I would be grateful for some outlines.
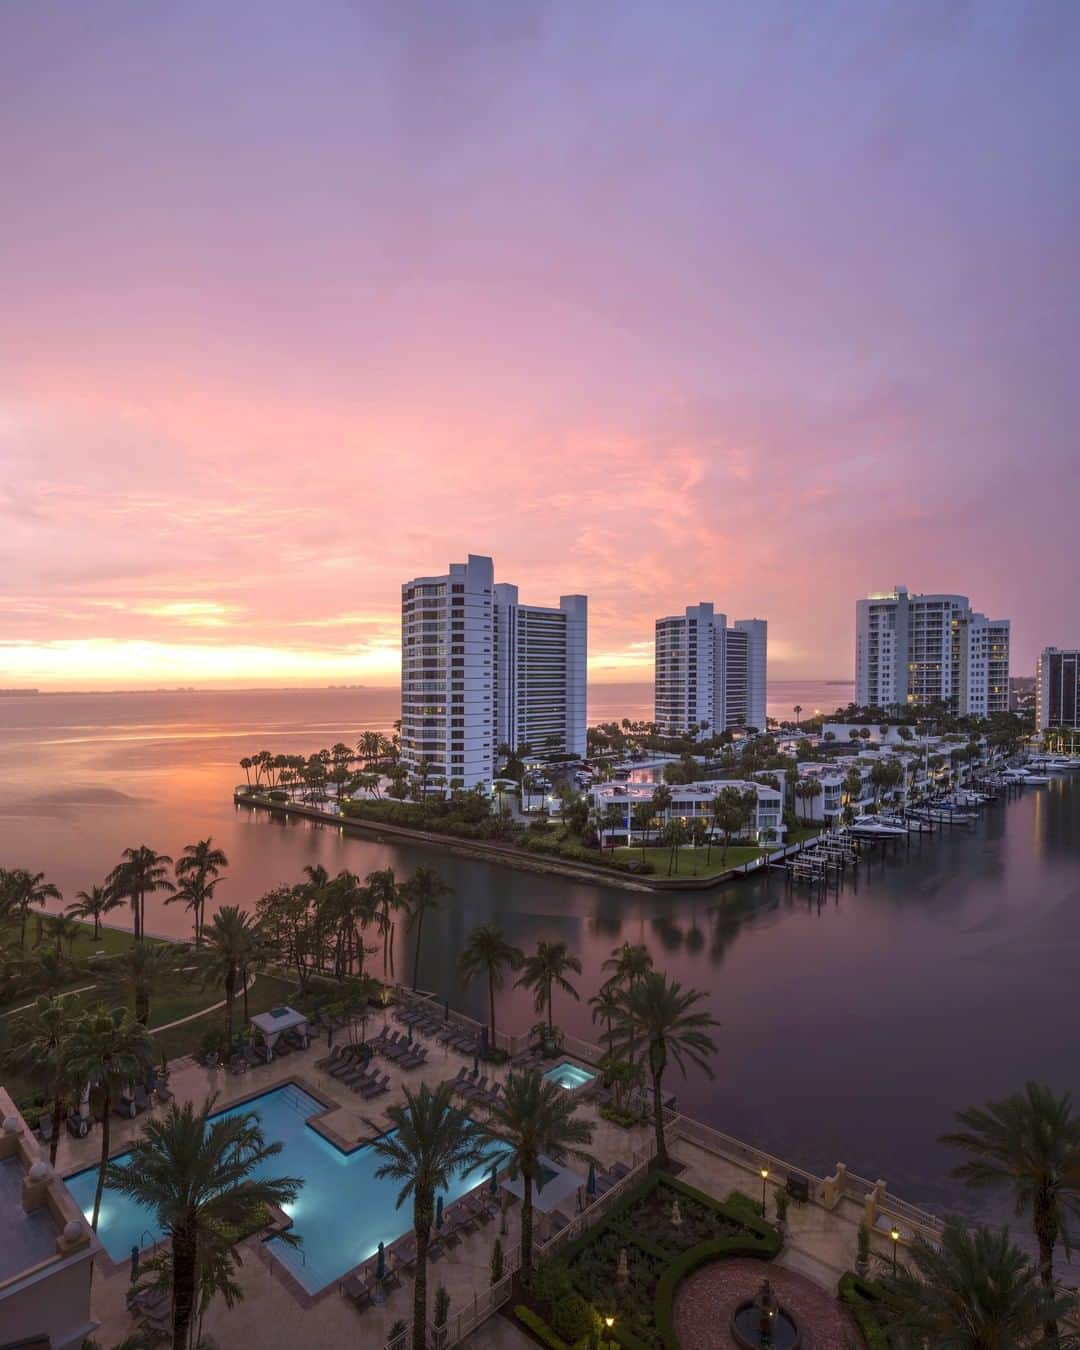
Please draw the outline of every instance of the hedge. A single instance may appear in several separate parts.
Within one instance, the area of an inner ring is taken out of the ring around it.
[[[770,1260],[778,1253],[780,1243],[779,1235],[774,1234],[776,1240],[775,1249],[763,1237],[752,1235],[717,1239],[699,1244],[675,1259],[659,1281],[656,1294],[655,1323],[666,1350],[683,1350],[675,1334],[673,1319],[674,1298],[677,1288],[688,1276],[701,1267],[726,1257],[747,1257]]]
[[[849,1271],[841,1277],[838,1287],[838,1296],[841,1302],[851,1310],[867,1350],[889,1350],[889,1343],[877,1311],[877,1306],[886,1300],[885,1292],[880,1286]]]
[[[782,1243],[779,1233],[758,1215],[746,1212],[743,1204],[721,1202],[666,1173],[655,1172],[620,1201],[595,1225],[560,1251],[558,1261],[572,1266],[573,1260],[612,1228],[661,1186],[707,1207],[723,1218],[740,1226],[743,1231],[738,1234],[699,1243],[672,1259],[669,1251],[660,1247],[643,1234],[635,1235],[634,1242],[643,1252],[663,1258],[667,1267],[658,1282],[654,1302],[653,1324],[666,1350],[681,1350],[673,1331],[672,1313],[675,1291],[683,1279],[701,1265],[726,1256],[748,1256],[770,1261],[779,1253]],[[611,1334],[625,1350],[650,1350],[649,1346],[631,1331],[617,1323]]]

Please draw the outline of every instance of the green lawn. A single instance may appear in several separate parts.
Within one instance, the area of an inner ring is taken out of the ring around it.
[[[709,877],[718,875],[760,856],[763,850],[758,847],[747,845],[732,845],[724,852],[722,845],[714,845],[711,851],[711,860],[707,861],[707,852],[705,848],[680,847],[677,856],[677,869],[671,872],[671,878]],[[652,864],[654,878],[667,879],[671,852],[667,847],[647,847],[644,851],[645,860]],[[639,846],[631,849],[623,847],[615,849],[616,857],[623,861],[642,860],[642,850]]]
[[[69,993],[93,983],[93,976],[88,973],[87,964],[90,959],[100,954],[108,956],[118,955],[128,950],[133,944],[133,935],[127,931],[103,928],[96,939],[93,935],[93,925],[79,923],[80,932],[71,944],[63,943],[63,955],[79,965],[72,979],[56,992]],[[17,956],[19,952],[19,923],[8,920],[0,923],[0,946],[8,946]],[[49,945],[47,937],[36,948],[37,926],[35,913],[27,923],[25,956],[32,959],[36,952],[47,949]],[[0,1021],[4,1012],[32,1002],[35,994],[24,990],[12,998],[0,1001]],[[160,939],[146,939],[153,943]]]
[[[207,1030],[217,1028],[224,1030],[226,1024],[226,1012],[222,1009],[155,1035],[154,1039],[159,1049],[170,1059],[197,1051]],[[258,975],[249,993],[249,1013],[253,1015],[290,1001],[298,990],[295,983],[277,976]],[[243,1029],[243,999],[238,996],[234,1010],[234,1034]],[[204,1003],[215,1003],[224,996],[219,992],[208,990],[204,994]],[[171,1017],[159,1017],[156,1009],[152,1007],[151,1024],[169,1021]],[[182,1012],[172,1016],[184,1016]]]

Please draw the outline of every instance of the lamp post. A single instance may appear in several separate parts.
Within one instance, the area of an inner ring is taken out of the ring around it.
[[[760,1170],[760,1174],[762,1179],[762,1214],[763,1220],[766,1216],[766,1189],[769,1172],[768,1168],[763,1166]]]
[[[893,1245],[892,1271],[894,1278],[897,1273],[897,1248],[900,1235],[898,1228],[894,1225],[890,1231],[890,1235]]]

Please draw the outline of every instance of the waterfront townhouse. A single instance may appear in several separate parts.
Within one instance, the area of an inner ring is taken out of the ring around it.
[[[690,827],[697,819],[712,831],[712,805],[718,793],[726,787],[752,791],[756,798],[756,805],[741,837],[755,840],[780,842],[784,834],[782,792],[768,784],[756,781],[734,780],[705,780],[683,785],[669,785],[672,796],[671,806],[656,817],[652,828],[656,829],[674,819]],[[614,782],[595,786],[588,791],[592,803],[601,812],[614,805],[623,817],[620,833],[625,834],[631,844],[642,842],[635,821],[635,806],[651,801],[656,785],[648,783]],[[712,832],[719,838],[719,831]]]

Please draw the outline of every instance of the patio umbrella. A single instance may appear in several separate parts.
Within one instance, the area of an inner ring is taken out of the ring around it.
[[[587,1195],[591,1198],[595,1198],[597,1191],[595,1164],[590,1162],[587,1179],[586,1188]]]
[[[497,1171],[498,1163],[492,1165],[491,1176],[489,1186],[489,1193],[494,1197],[497,1193]]]
[[[444,1220],[444,1204],[442,1195],[439,1195],[436,1200],[435,1221],[435,1226],[437,1230],[441,1230]]]
[[[407,1028],[407,1043],[411,1045],[413,1042],[413,1032],[411,1024]]]
[[[385,1265],[385,1251],[384,1242],[380,1241],[378,1245],[378,1251],[375,1277],[377,1281],[381,1281],[385,1279],[386,1272]]]
[[[477,1055],[473,1055],[473,1067],[472,1071],[474,1079],[478,1073],[479,1065],[479,1060]]]
[[[489,1054],[489,1034],[487,1026],[484,1026],[481,1031],[480,1040],[480,1057],[486,1060]]]

